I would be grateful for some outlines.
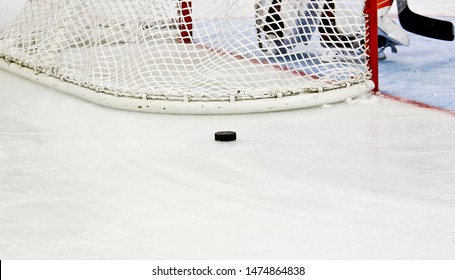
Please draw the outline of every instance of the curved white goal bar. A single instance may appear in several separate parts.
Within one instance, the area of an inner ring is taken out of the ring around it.
[[[77,97],[90,101],[103,106],[119,109],[134,111],[156,113],[181,114],[234,114],[249,113],[272,112],[299,109],[320,106],[333,103],[342,102],[348,99],[356,97],[364,93],[371,92],[374,87],[374,82],[368,81],[351,85],[335,90],[327,91],[323,91],[316,93],[304,93],[296,95],[284,97],[272,97],[265,99],[234,101],[184,101],[152,100],[145,97],[122,97],[107,93],[99,92],[92,89],[82,87],[76,84],[64,81],[41,73],[37,73],[30,68],[22,67],[14,63],[8,63],[4,60],[0,60],[0,67],[8,71],[23,77],[70,94]]]

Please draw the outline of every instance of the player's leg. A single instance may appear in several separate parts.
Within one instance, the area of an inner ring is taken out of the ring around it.
[[[338,3],[334,0],[326,0],[323,7],[321,15],[321,23],[319,26],[319,32],[321,39],[323,45],[330,48],[351,49],[358,48],[362,42],[358,37],[359,37],[360,28],[364,23],[354,21],[358,20],[354,17],[347,16],[343,14],[345,9]],[[346,30],[343,26],[347,25],[352,26],[358,25],[358,27],[351,30]],[[359,19],[362,11],[362,5],[359,5]]]
[[[258,46],[265,52],[269,52],[273,54],[282,54],[287,52],[286,42],[284,42],[284,36],[285,24],[281,15],[282,9],[282,0],[259,0],[255,3],[256,17],[256,28],[258,36]]]
[[[399,45],[403,45],[408,46],[409,44],[409,39],[405,31],[396,23],[390,18],[387,15],[393,3],[393,0],[378,0],[378,28],[390,39],[395,42]]]
[[[325,0],[258,0],[255,5],[256,15],[256,27],[258,35],[259,47],[264,51],[275,54],[289,54],[299,44],[305,44],[309,42],[316,31],[319,24],[320,7]]]
[[[379,37],[378,41],[379,51],[379,59],[385,59],[386,57],[384,51],[387,47],[391,48],[392,52],[397,53],[396,45],[401,45],[408,46],[410,42],[409,38],[404,30],[396,23],[390,18],[387,15],[393,3],[393,0],[378,0],[378,31]]]
[[[294,8],[296,9],[298,17],[295,21],[295,26],[292,31],[291,43],[295,44],[302,43],[308,43],[311,39],[316,31],[319,25],[320,19],[320,13],[321,13],[319,8],[325,0],[303,0],[301,1],[295,1],[297,2]]]

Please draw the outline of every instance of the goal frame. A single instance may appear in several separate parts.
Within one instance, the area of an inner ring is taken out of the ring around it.
[[[304,93],[284,97],[279,94],[274,98],[269,98],[257,100],[235,100],[235,96],[226,101],[191,101],[183,97],[183,101],[160,100],[150,99],[145,95],[121,96],[114,93],[101,92],[67,80],[57,78],[21,65],[13,60],[0,59],[0,67],[23,77],[103,106],[134,111],[158,113],[185,114],[228,114],[251,113],[291,110],[318,106],[340,102],[356,97],[365,92],[378,92],[377,25],[377,0],[365,0],[365,8],[364,12],[367,16],[366,22],[368,30],[367,47],[368,65],[372,75],[371,80],[332,90],[312,93]],[[192,3],[187,0],[180,0],[181,15],[178,27],[184,44],[192,44],[192,19],[191,15]]]

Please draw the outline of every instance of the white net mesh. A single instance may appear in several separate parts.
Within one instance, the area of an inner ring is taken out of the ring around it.
[[[335,91],[361,84],[360,89],[325,102],[333,102],[371,90],[366,41],[367,31],[363,0],[197,0],[189,1],[167,0],[30,0],[15,20],[0,36],[0,57],[7,65],[15,64],[34,72],[83,89],[92,91],[100,96],[98,103],[107,96],[117,98],[115,107],[119,107],[129,99],[136,99],[132,109],[147,110],[153,102],[162,105],[148,111],[162,111],[171,104],[178,108],[169,112],[195,112],[184,108],[190,103],[198,104],[197,108],[208,108],[211,103],[222,111],[225,102],[231,108],[242,106],[242,101],[255,101],[238,112],[277,110],[285,109],[262,101]],[[300,101],[289,109],[317,105],[323,101],[312,104]]]

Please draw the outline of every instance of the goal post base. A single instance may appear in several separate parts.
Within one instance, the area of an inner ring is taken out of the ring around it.
[[[94,103],[107,107],[132,111],[155,113],[180,114],[208,115],[213,114],[238,114],[251,113],[272,112],[292,110],[307,108],[342,102],[348,99],[357,97],[364,93],[371,92],[375,86],[372,81],[366,81],[333,90],[325,91],[318,93],[303,93],[291,96],[250,100],[232,101],[183,101],[159,100],[149,99],[144,96],[117,96],[114,94],[97,91],[80,85],[49,76],[43,73],[38,73],[31,69],[17,64],[0,59],[0,68],[1,68],[25,78]]]

